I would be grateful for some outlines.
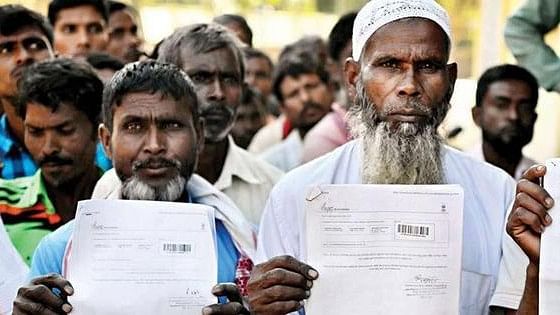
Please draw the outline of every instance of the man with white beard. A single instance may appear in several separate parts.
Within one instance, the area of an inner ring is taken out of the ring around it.
[[[459,184],[464,190],[464,237],[461,280],[460,314],[487,314],[489,302],[496,284],[501,254],[501,239],[506,211],[514,195],[515,183],[505,172],[488,164],[477,161],[443,144],[436,131],[447,112],[457,73],[456,63],[448,63],[451,39],[450,23],[446,11],[433,0],[376,0],[368,3],[359,12],[354,25],[352,44],[354,53],[346,62],[345,73],[352,95],[356,95],[355,102],[349,111],[350,125],[355,139],[334,151],[287,174],[273,189],[264,212],[257,244],[257,262],[263,262],[255,267],[248,285],[250,307],[253,314],[283,314],[303,310],[303,300],[313,294],[313,281],[320,276],[314,268],[306,264],[305,212],[304,207],[305,193],[310,185],[333,184]]]
[[[251,226],[233,202],[204,179],[193,173],[197,163],[197,157],[204,140],[203,123],[198,110],[199,104],[193,84],[186,74],[174,65],[149,60],[130,64],[115,74],[104,90],[103,101],[103,124],[99,129],[99,137],[106,151],[113,161],[114,169],[107,172],[97,183],[92,198],[166,201],[195,203],[209,206],[215,209],[215,239],[217,259],[217,281],[221,283],[235,283],[242,287],[246,283],[249,263],[248,259],[254,252],[254,239]],[[42,239],[35,252],[31,268],[31,276],[35,278],[27,285],[19,289],[14,305],[14,314],[66,314],[73,310],[66,297],[75,291],[70,282],[63,278],[65,264],[72,249],[71,243],[74,221],[71,221]],[[217,296],[227,296],[232,300],[240,300],[239,295],[228,295],[235,284],[207,288]],[[228,303],[226,308],[238,313],[243,309],[240,303]],[[213,310],[221,311],[222,304],[211,305]]]

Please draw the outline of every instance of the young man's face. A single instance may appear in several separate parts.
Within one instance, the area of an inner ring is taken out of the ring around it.
[[[238,108],[236,121],[231,131],[231,133],[237,145],[243,148],[247,148],[249,145],[253,137],[258,131],[258,130],[264,126],[266,122],[264,114],[259,109],[259,107],[264,108],[264,104],[253,97],[252,102],[246,104],[242,103]]]
[[[121,10],[112,13],[109,18],[109,39],[106,51],[123,62],[126,63],[137,61],[141,55],[140,47],[143,42],[142,38],[139,35],[137,21],[130,11],[126,10]]]
[[[24,122],[25,126],[25,145],[41,170],[43,177],[48,184],[55,187],[74,185],[81,180],[83,174],[93,166],[96,146],[96,127],[85,114],[70,104],[61,103],[55,112],[49,107],[36,103],[27,104]]]
[[[50,44],[46,36],[42,33],[40,29],[32,27],[25,27],[11,35],[7,36],[0,35],[0,97],[14,97],[17,91],[17,82],[20,78],[25,67],[36,62],[52,58],[53,54]]]
[[[264,58],[255,57],[246,59],[245,68],[245,82],[250,86],[256,89],[266,98],[271,94],[272,86],[272,72],[273,70],[268,62],[268,60]]]
[[[525,82],[518,80],[504,80],[491,83],[483,98],[481,106],[473,108],[473,117],[476,123],[481,127],[484,140],[502,151],[505,148],[520,150],[531,141],[533,134],[533,129],[537,116],[535,109],[536,105],[532,97],[532,92],[530,86]]]
[[[85,57],[92,52],[101,52],[105,50],[108,42],[108,36],[106,30],[106,22],[103,18],[102,14],[92,5],[79,5],[81,6],[72,7],[61,10],[57,15],[54,24],[54,42],[55,50],[62,55],[72,57]]]

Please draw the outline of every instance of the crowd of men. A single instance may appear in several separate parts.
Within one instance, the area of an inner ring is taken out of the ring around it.
[[[522,154],[522,148],[532,140],[540,82],[524,67],[506,64],[490,68],[479,78],[471,117],[482,130],[481,142],[466,153],[447,146],[437,130],[448,112],[459,65],[449,61],[452,39],[451,23],[445,9],[432,0],[371,0],[358,11],[342,15],[326,40],[313,36],[301,38],[283,48],[276,62],[253,45],[251,28],[242,16],[230,14],[219,16],[210,22],[182,26],[160,41],[151,52],[144,52],[140,19],[136,9],[120,2],[100,0],[51,0],[46,17],[20,5],[0,5],[0,101],[3,111],[0,121],[0,216],[10,241],[30,270],[27,283],[22,283],[13,300],[13,314],[65,314],[73,311],[67,297],[75,292],[70,282],[62,276],[72,234],[77,202],[86,199],[125,199],[198,203],[214,207],[218,278],[212,292],[220,301],[201,310],[202,314],[276,314],[303,313],[305,299],[313,293],[313,281],[321,276],[306,260],[304,192],[312,184],[458,184],[465,190],[460,314],[538,314],[539,234],[553,222],[547,212],[555,202],[538,183],[547,170]]]

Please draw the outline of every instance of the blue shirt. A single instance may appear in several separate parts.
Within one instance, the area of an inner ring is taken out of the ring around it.
[[[37,170],[37,166],[32,157],[25,147],[17,141],[8,128],[6,115],[5,114],[0,117],[0,160],[1,166],[0,177],[6,179],[11,179],[21,177],[31,176],[35,174]],[[106,171],[112,167],[111,161],[106,155],[101,144],[98,141],[96,148],[96,153],[95,160],[98,167],[104,171]]]
[[[11,179],[19,177],[30,176],[36,172],[37,167],[31,156],[24,146],[18,142],[18,140],[11,133],[8,128],[6,115],[5,114],[0,117],[0,161],[2,165],[0,174],[3,179]]]
[[[32,262],[29,277],[32,278],[51,273],[62,274],[62,267],[66,246],[72,233],[74,226],[74,219],[43,238],[35,251]],[[239,254],[228,231],[220,220],[215,220],[218,267],[218,283],[229,282],[234,282],[236,273],[237,262],[239,258]]]

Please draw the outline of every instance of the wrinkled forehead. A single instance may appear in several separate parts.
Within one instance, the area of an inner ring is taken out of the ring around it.
[[[369,59],[374,55],[389,55],[394,54],[394,57],[414,54],[418,54],[425,58],[436,59],[442,59],[442,61],[447,62],[449,57],[449,49],[450,47],[449,38],[439,25],[430,20],[422,18],[404,18],[384,25],[369,37],[361,53],[360,60]]]

